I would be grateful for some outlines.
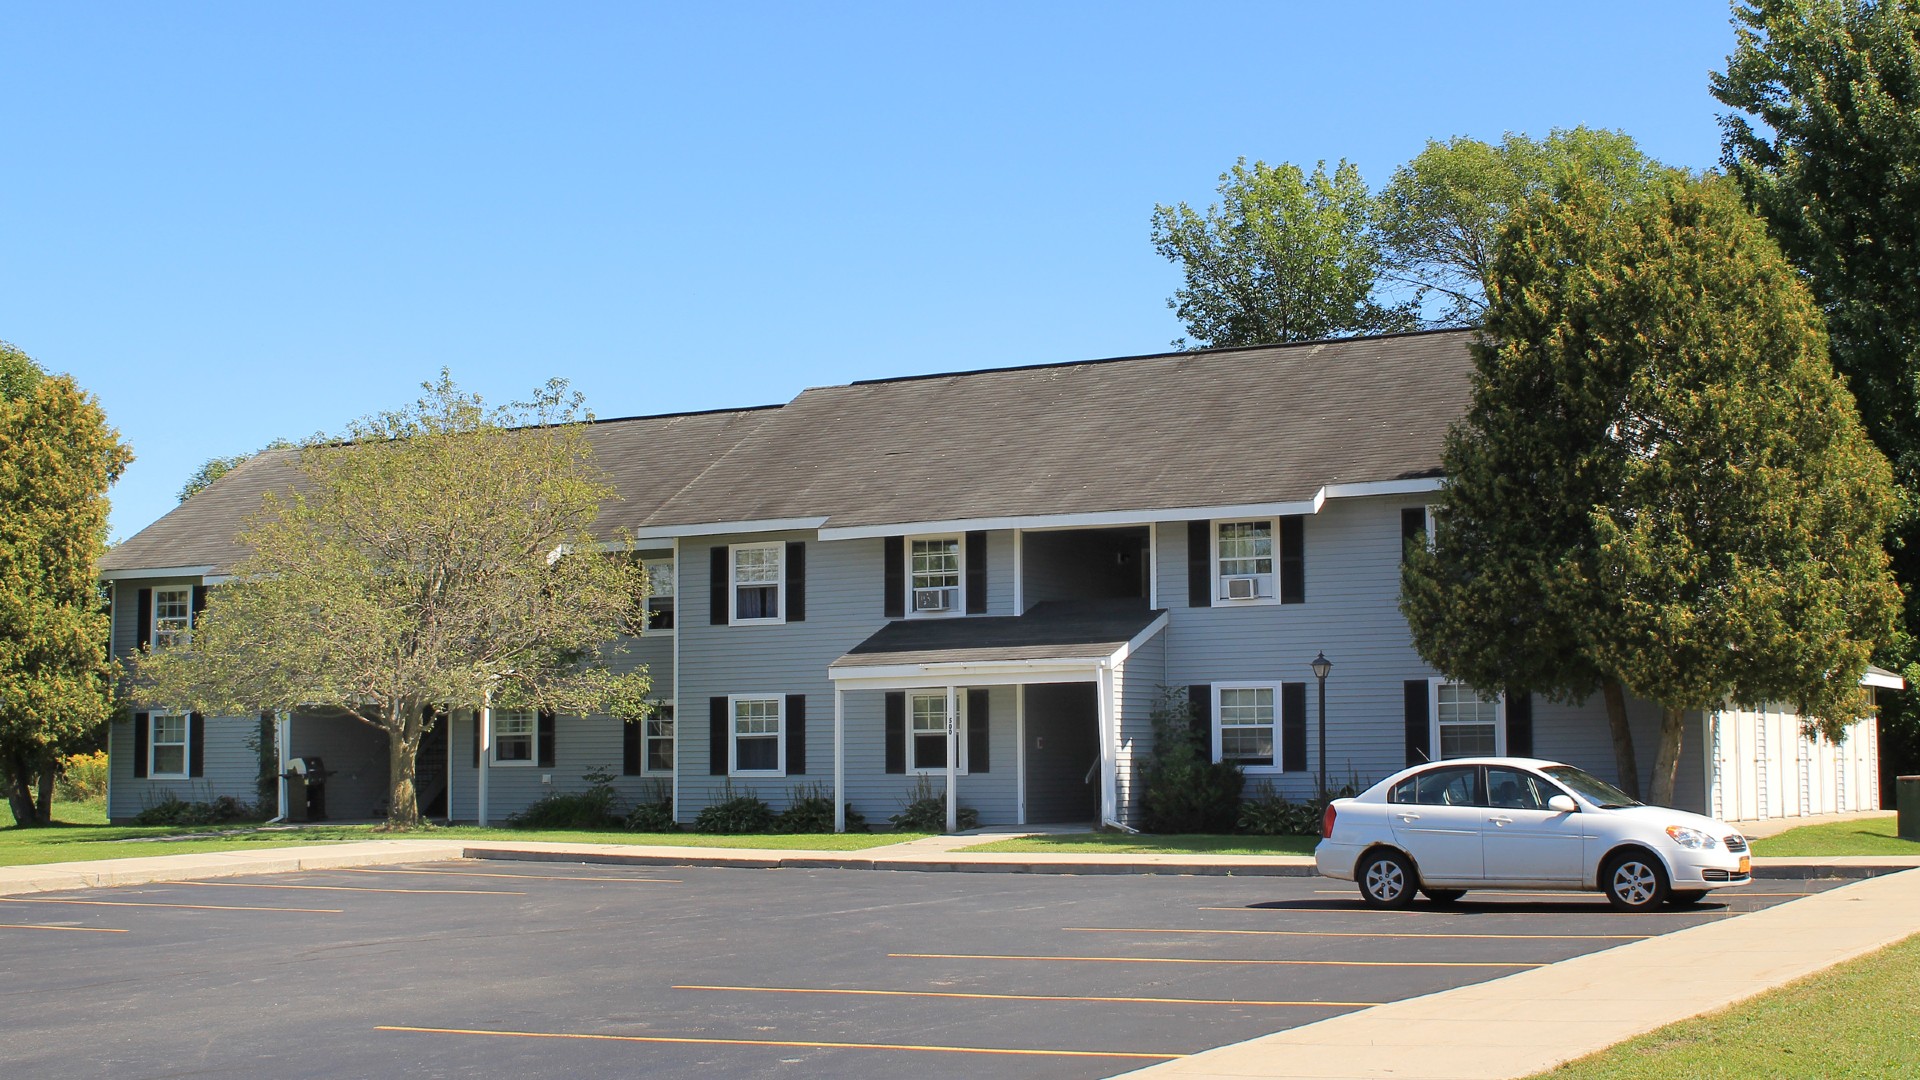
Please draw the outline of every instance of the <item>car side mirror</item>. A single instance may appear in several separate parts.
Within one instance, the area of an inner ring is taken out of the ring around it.
[[[1570,813],[1577,812],[1578,807],[1573,798],[1564,794],[1558,794],[1550,797],[1547,802],[1548,810],[1559,813]]]

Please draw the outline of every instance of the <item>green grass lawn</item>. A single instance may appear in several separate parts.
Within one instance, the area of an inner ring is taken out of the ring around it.
[[[0,866],[124,858],[216,851],[243,851],[313,844],[380,839],[480,840],[654,845],[802,850],[854,851],[919,839],[928,833],[853,833],[843,834],[713,835],[690,833],[636,833],[617,831],[546,831],[454,826],[395,832],[369,825],[258,829],[246,825],[195,827],[135,827],[58,821],[53,826],[25,829],[15,827],[0,829]],[[231,836],[205,835],[231,829],[251,829]],[[56,818],[65,817],[56,806]]]
[[[1081,833],[1002,840],[961,849],[970,852],[1137,854],[1306,855],[1310,855],[1318,841],[1318,836],[1257,836],[1180,834],[1158,835],[1127,835],[1104,833]]]
[[[1885,817],[1809,825],[1792,829],[1770,838],[1755,840],[1752,845],[1752,855],[1772,857],[1811,857],[1861,855],[1895,855],[1920,857],[1920,841],[1902,839],[1896,835],[1897,820],[1892,817]]]
[[[1540,1075],[1553,1080],[1702,1080],[1760,1077],[1777,1078],[1913,1077],[1920,1072],[1920,934],[1888,948],[1722,1011],[1673,1025]]]

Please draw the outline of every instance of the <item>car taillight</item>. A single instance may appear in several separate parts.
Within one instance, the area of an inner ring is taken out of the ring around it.
[[[1333,836],[1337,813],[1336,807],[1330,802],[1324,811],[1321,835],[1323,839],[1329,839]]]

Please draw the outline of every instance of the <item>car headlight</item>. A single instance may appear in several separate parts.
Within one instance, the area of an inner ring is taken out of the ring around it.
[[[1666,833],[1675,843],[1684,848],[1694,850],[1717,848],[1717,842],[1711,835],[1699,830],[1683,826],[1674,825],[1666,828]]]

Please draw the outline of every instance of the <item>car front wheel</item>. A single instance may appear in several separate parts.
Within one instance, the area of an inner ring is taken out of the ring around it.
[[[1602,870],[1601,883],[1609,901],[1616,910],[1640,912],[1657,908],[1667,899],[1668,883],[1664,869],[1656,859],[1642,852],[1629,852],[1612,858]]]
[[[1401,909],[1409,906],[1418,887],[1416,876],[1409,861],[1397,852],[1382,850],[1370,853],[1363,859],[1357,870],[1356,876],[1363,899],[1367,905],[1378,908]]]

